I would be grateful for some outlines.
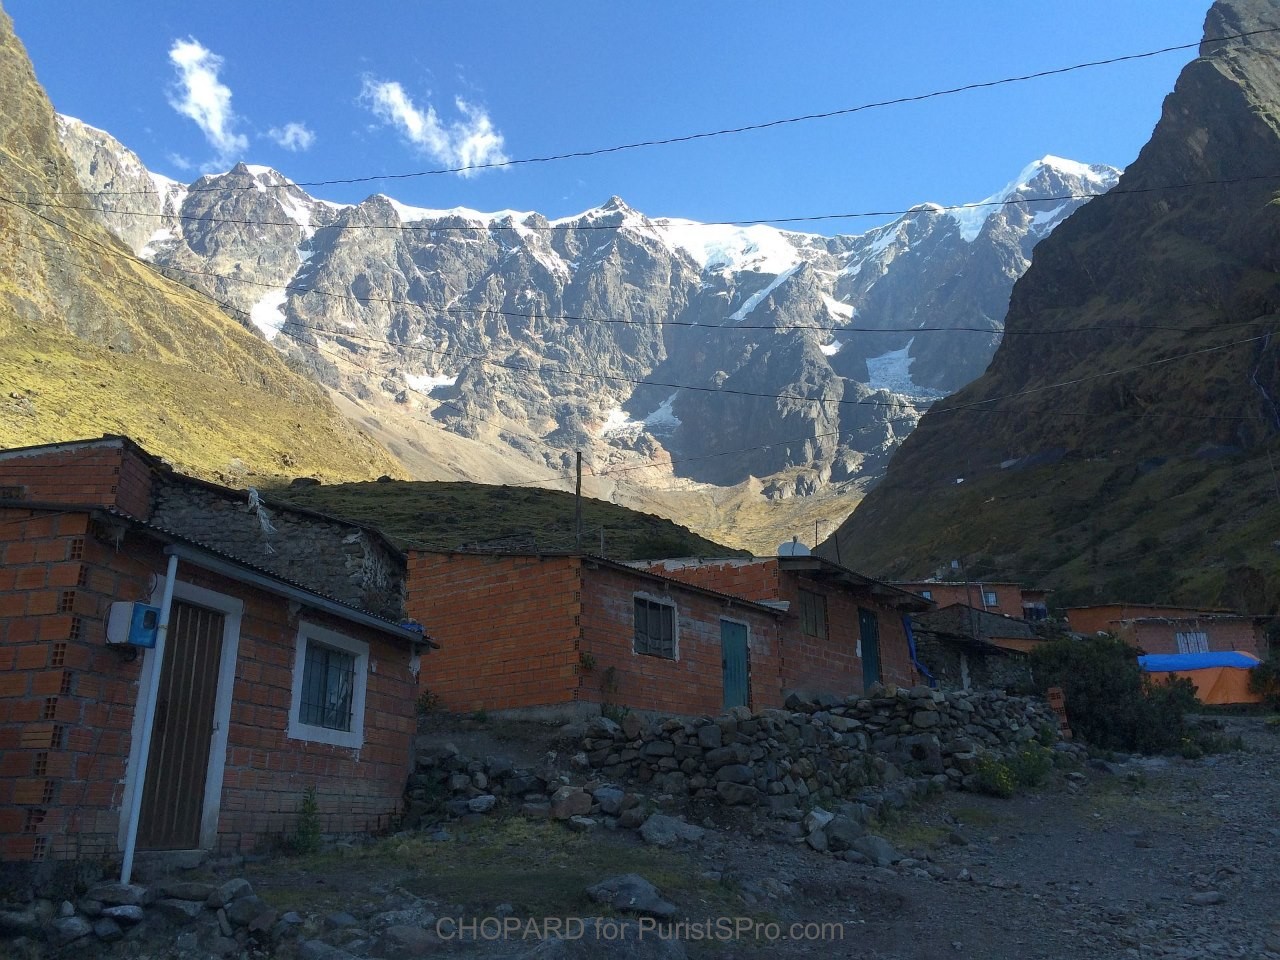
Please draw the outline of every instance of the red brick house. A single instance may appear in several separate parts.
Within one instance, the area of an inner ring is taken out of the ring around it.
[[[246,850],[293,831],[305,792],[314,789],[325,832],[359,832],[391,825],[410,769],[419,656],[431,642],[398,622],[403,559],[377,532],[304,511],[252,508],[245,493],[177,475],[124,437],[0,451],[0,861],[115,857],[124,849],[136,803],[138,850]],[[168,583],[173,582],[163,651],[106,642],[113,603],[131,601],[161,607]],[[149,703],[155,703],[147,770],[140,769]]]
[[[508,711],[558,714],[593,713],[608,705],[644,711],[683,714],[718,714],[730,706],[780,707],[783,701],[779,659],[779,609],[602,558],[584,555],[411,551],[408,558],[408,610],[441,645],[432,655],[432,674],[422,684],[445,708],[456,711]]]
[[[1047,600],[1048,591],[1023,587],[1020,583],[1009,582],[935,580],[895,581],[894,585],[933,601],[942,607],[959,604],[996,614],[1033,621],[1046,619],[1048,615]]]
[[[645,568],[682,581],[753,600],[785,606],[779,645],[780,679],[784,693],[847,695],[865,690],[878,681],[911,687],[925,678],[918,667],[906,618],[911,613],[929,610],[934,604],[904,589],[864,576],[816,555],[752,558],[663,560],[646,563]]]
[[[1221,609],[1206,610],[1173,606],[1115,603],[1067,609],[1068,623],[1073,631],[1090,635],[1105,632],[1114,634],[1147,654],[1168,654],[1241,651],[1266,660],[1268,653],[1265,629],[1272,618],[1243,614]]]

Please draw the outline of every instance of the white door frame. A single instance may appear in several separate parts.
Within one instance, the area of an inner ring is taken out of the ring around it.
[[[240,599],[178,580],[174,583],[173,597],[220,613],[225,617],[208,766],[202,807],[199,849],[210,850],[216,845],[231,707],[244,602]],[[134,779],[138,777],[137,760],[142,741],[143,711],[136,707],[146,702],[150,694],[151,672],[145,668],[147,658],[155,655],[154,649],[145,651],[132,725],[131,742],[124,783],[124,800],[122,805],[118,839],[120,849],[124,848],[128,823],[130,819]],[[163,578],[151,595],[151,603],[159,604],[163,585]],[[142,790],[135,794],[141,799]],[[160,671],[155,672],[158,683]]]

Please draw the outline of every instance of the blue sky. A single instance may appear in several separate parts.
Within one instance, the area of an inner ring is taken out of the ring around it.
[[[1198,41],[1209,0],[1079,0],[1069,3],[922,0],[765,3],[757,0],[629,3],[339,3],[328,0],[200,4],[133,1],[113,4],[2,0],[56,109],[113,133],[156,171],[187,181],[240,160],[273,166],[296,182],[395,174],[487,159],[533,157],[762,122]],[[1193,50],[1123,64],[718,139],[522,167],[397,181],[309,188],[317,196],[349,203],[379,191],[420,207],[537,210],[555,218],[598,205],[615,194],[648,214],[717,221],[904,208],[918,202],[965,203],[993,194],[1031,161],[1045,154],[1122,166],[1133,160],[1158,118],[1161,104]],[[824,232],[863,232],[871,223],[856,220],[813,227]]]

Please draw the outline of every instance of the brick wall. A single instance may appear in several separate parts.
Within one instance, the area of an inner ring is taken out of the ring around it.
[[[87,515],[0,509],[0,861],[111,857],[117,850],[119,821],[142,657],[131,662],[105,644],[105,619],[113,600],[151,600],[153,586],[163,576],[165,560],[158,546],[131,533],[118,543],[113,531],[96,531]],[[306,619],[369,642],[376,671],[369,676],[364,750],[355,751],[285,739],[297,620],[285,600],[182,564],[178,579],[246,600],[230,726],[219,844],[242,849],[291,828],[303,789],[316,785],[325,824],[339,831],[386,824],[396,811],[410,765],[416,686],[409,669],[409,651],[376,633],[305,612]]]
[[[932,600],[940,607],[958,603],[994,613],[1020,618],[1024,617],[1023,592],[1019,585],[1006,583],[983,583],[978,581],[962,582],[922,582],[898,584],[902,588],[918,594],[928,591]],[[986,605],[984,594],[996,593],[996,604]],[[1043,598],[1043,593],[1036,593],[1037,597]]]
[[[1161,623],[1128,622],[1121,627],[1120,636],[1149,654],[1179,654],[1176,634],[1180,632],[1202,632],[1206,634],[1209,650],[1213,652],[1239,651],[1251,654],[1261,659],[1265,656],[1258,630],[1250,618],[1224,620],[1207,619],[1201,620],[1191,619]]]
[[[706,562],[660,561],[647,566],[664,576],[749,599],[786,601],[791,605],[782,623],[780,646],[781,681],[784,692],[849,694],[865,690],[862,663],[856,650],[860,633],[858,613],[859,606],[874,610],[878,616],[881,653],[881,677],[884,682],[910,686],[917,681],[899,612],[874,600],[870,593],[807,578],[783,571],[774,557]],[[827,597],[827,637],[814,637],[804,634],[800,613],[801,588]]]
[[[275,532],[265,533],[256,511],[249,509],[247,493],[190,482],[181,477],[160,475],[153,482],[153,523],[297,581],[319,592],[397,620],[404,614],[404,559],[378,537],[356,526],[274,505],[266,509]]]
[[[574,704],[578,695],[582,600],[581,562],[578,558],[501,555],[451,554],[415,551],[408,556],[407,614],[425,625],[426,633],[441,644],[422,662],[421,687],[437,696],[445,709],[462,712]]]
[[[143,460],[118,439],[34,450],[0,452],[0,487],[22,487],[21,498],[29,500],[113,506],[143,520],[149,515],[151,472]]]
[[[1073,631],[1087,635],[1092,635],[1102,632],[1116,632],[1120,621],[1132,620],[1143,617],[1159,617],[1182,618],[1191,615],[1187,608],[1177,607],[1163,607],[1150,605],[1117,603],[1076,608],[1068,608],[1066,612],[1069,627]]]
[[[754,709],[782,706],[776,617],[674,585],[610,568],[584,570],[581,650],[590,656],[593,666],[582,676],[581,701],[622,706],[632,709],[690,715],[717,715],[724,710],[720,622],[723,618],[747,624],[748,634],[749,705]],[[634,653],[634,601],[637,594],[675,605],[678,659]]]

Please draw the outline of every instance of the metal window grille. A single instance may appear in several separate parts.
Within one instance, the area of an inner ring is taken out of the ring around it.
[[[993,607],[998,605],[998,598],[997,593],[988,591],[984,593],[984,602],[987,607]]]
[[[1200,631],[1189,631],[1187,632],[1176,632],[1175,636],[1179,654],[1196,653],[1209,653],[1208,632]]]
[[[825,595],[805,590],[799,591],[802,632],[809,636],[827,638],[827,604]]]
[[[634,647],[635,653],[674,659],[674,609],[671,605],[638,597],[635,600],[635,630]]]
[[[308,640],[305,660],[299,721],[304,724],[349,732],[352,728],[352,713],[356,658],[351,654]]]

